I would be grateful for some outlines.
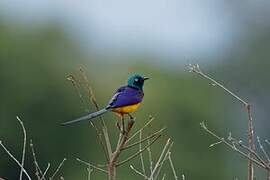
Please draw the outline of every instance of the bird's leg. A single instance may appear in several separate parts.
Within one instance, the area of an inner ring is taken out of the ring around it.
[[[118,123],[120,122],[116,122],[116,127],[120,130],[118,131],[122,131],[121,128],[120,124]]]
[[[121,117],[122,123],[122,134],[125,135],[127,133],[125,128],[124,115]]]

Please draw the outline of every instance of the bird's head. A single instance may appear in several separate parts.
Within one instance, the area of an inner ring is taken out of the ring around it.
[[[142,90],[143,89],[144,81],[148,79],[150,78],[148,78],[138,74],[134,74],[130,76],[128,80],[128,86],[131,87]]]

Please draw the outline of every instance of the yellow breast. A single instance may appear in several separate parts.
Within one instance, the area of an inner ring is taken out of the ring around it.
[[[140,103],[132,105],[121,107],[119,107],[112,110],[113,111],[120,114],[125,114],[130,113],[134,111],[139,107]]]

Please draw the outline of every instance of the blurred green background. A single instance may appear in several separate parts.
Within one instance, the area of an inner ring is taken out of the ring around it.
[[[187,180],[202,179],[246,179],[247,161],[221,144],[209,149],[210,144],[217,141],[201,129],[199,123],[203,121],[220,135],[226,137],[229,132],[246,142],[247,128],[247,115],[241,104],[208,82],[188,72],[188,63],[200,63],[200,67],[253,105],[255,136],[260,136],[262,140],[270,139],[269,128],[269,114],[270,40],[269,3],[265,1],[236,3],[219,1],[214,3],[209,1],[204,2],[190,1],[146,2],[141,1],[130,3],[119,1],[114,3],[75,1],[27,1],[22,4],[19,0],[7,1],[3,0],[0,5],[0,138],[16,157],[20,159],[22,144],[22,133],[16,118],[17,114],[25,122],[28,138],[33,140],[40,165],[44,170],[48,162],[51,163],[50,173],[64,157],[68,159],[60,173],[67,179],[86,179],[87,173],[86,168],[75,160],[77,157],[93,163],[103,163],[104,158],[97,141],[94,129],[84,123],[68,127],[60,127],[60,123],[85,114],[85,110],[71,83],[65,78],[70,74],[78,75],[78,68],[83,67],[90,80],[99,103],[105,106],[115,89],[120,85],[125,84],[128,76],[135,71],[152,78],[145,85],[145,99],[140,109],[134,115],[136,119],[135,130],[143,125],[150,115],[155,117],[153,130],[166,126],[166,136],[153,146],[156,158],[168,136],[174,141],[172,155],[178,175],[185,174]],[[0,150],[0,177],[7,179],[19,179],[19,169],[1,148]],[[121,167],[118,171],[118,179],[141,179],[127,167]],[[118,117],[106,113],[105,118],[114,141],[117,130],[115,126]],[[26,168],[34,177],[34,171],[31,153],[28,145],[26,153]],[[261,180],[267,173],[256,168],[256,177]],[[95,171],[92,179],[105,179],[104,174]],[[170,169],[166,166],[167,179],[173,179]],[[134,159],[131,164],[138,165],[139,159]],[[266,150],[270,153],[270,147],[265,145]],[[94,107],[90,105],[90,110],[95,111]]]

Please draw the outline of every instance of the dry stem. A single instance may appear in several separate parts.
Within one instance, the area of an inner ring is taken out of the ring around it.
[[[24,125],[20,118],[18,116],[16,117],[20,124],[23,131],[23,145],[22,156],[21,163],[22,167],[24,166],[25,156],[26,143],[27,139],[26,132]],[[23,168],[21,168],[20,175],[19,179],[22,180],[23,176]]]
[[[194,65],[191,65],[190,63],[189,68],[190,72],[192,72],[210,81],[214,86],[218,86],[219,87],[236,99],[244,105],[246,109],[248,116],[248,142],[249,148],[255,151],[254,138],[253,124],[253,120],[251,112],[251,105],[238,96],[234,93],[228,89],[223,85],[201,71],[201,70],[198,64]],[[251,159],[250,161],[252,154],[250,153],[247,155],[249,156],[248,165],[248,180],[253,180],[254,178],[254,169]]]

